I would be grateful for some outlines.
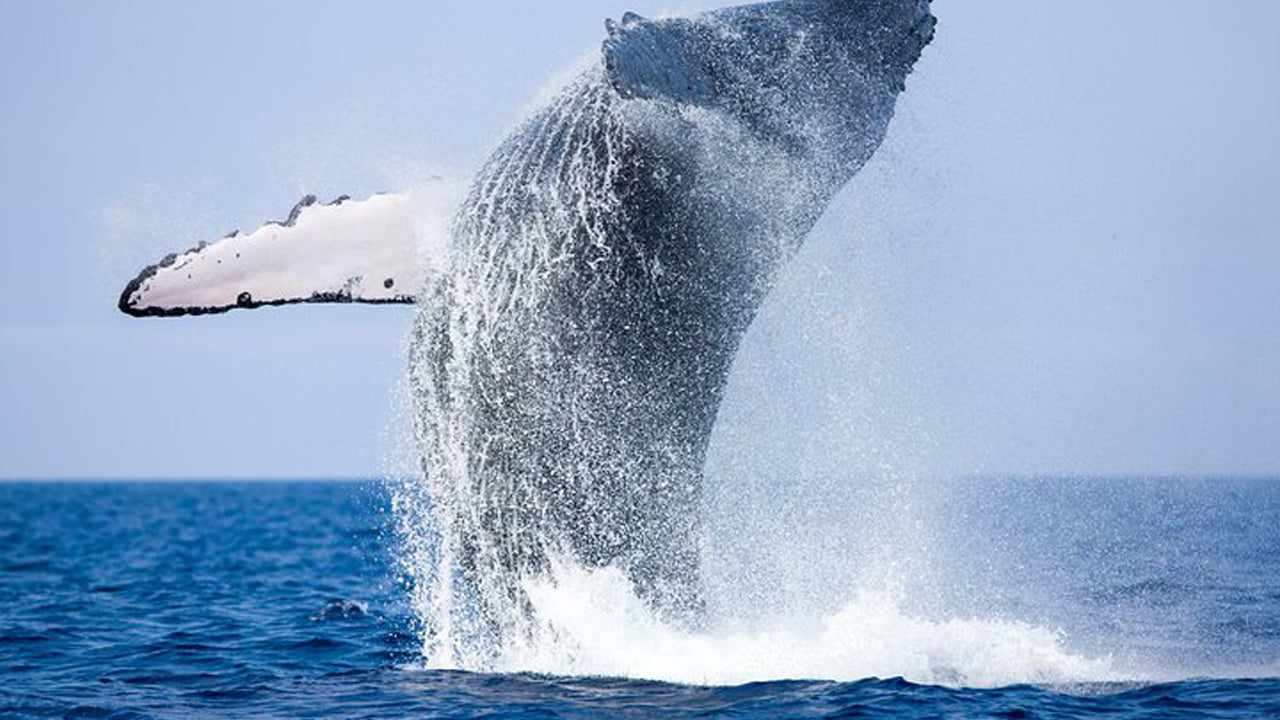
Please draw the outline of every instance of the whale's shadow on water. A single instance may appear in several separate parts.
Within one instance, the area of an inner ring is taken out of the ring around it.
[[[178,315],[293,302],[411,302],[420,306],[411,334],[408,381],[421,479],[400,490],[401,522],[416,599],[436,646],[459,642],[468,617],[493,646],[530,636],[536,626],[526,589],[562,558],[582,566],[620,569],[659,618],[696,627],[704,614],[698,556],[703,463],[726,382],[739,343],[778,274],[836,194],[878,149],[911,69],[932,37],[935,23],[927,0],[785,0],[730,8],[688,18],[646,19],[629,13],[609,23],[601,55],[504,141],[474,180],[453,221],[450,265],[425,279],[417,295],[404,295],[404,269],[376,266],[306,288],[255,278],[254,292],[231,285],[245,276],[220,274],[258,244],[286,242],[292,235],[337,233],[345,219],[372,216],[392,244],[407,235],[403,204],[388,200],[300,208],[286,223],[191,251],[148,269],[124,291],[120,307],[134,315]],[[421,541],[424,523],[436,529],[431,541]]]

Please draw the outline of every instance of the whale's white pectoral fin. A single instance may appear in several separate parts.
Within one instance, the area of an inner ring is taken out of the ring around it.
[[[420,259],[411,202],[406,194],[381,194],[359,202],[343,197],[328,204],[317,204],[314,196],[303,197],[284,222],[271,222],[249,234],[234,233],[222,240],[170,256],[146,269],[127,285],[120,299],[119,309],[135,317],[215,314],[233,309],[301,303],[412,303],[423,282],[424,266]]]

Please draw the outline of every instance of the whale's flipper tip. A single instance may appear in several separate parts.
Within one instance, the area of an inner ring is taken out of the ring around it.
[[[284,220],[269,222],[250,234],[233,233],[214,243],[202,243],[186,252],[172,254],[144,269],[124,287],[117,308],[132,317],[166,317],[217,314],[239,309],[306,303],[412,304],[423,277],[410,203],[404,194],[382,194],[357,202],[344,195],[327,204],[318,204],[314,194],[303,197]]]

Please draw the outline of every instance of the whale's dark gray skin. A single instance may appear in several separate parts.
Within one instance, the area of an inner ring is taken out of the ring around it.
[[[631,14],[608,24],[601,60],[573,81],[499,147],[476,180],[455,221],[452,269],[428,288],[414,325],[410,379],[425,470],[444,521],[447,547],[498,634],[513,633],[527,609],[521,581],[545,574],[555,558],[624,569],[653,608],[670,618],[695,619],[699,614],[698,545],[702,465],[737,345],[777,275],[832,199],[880,145],[909,71],[934,33],[928,0],[788,0],[715,11],[688,19],[647,20]]]

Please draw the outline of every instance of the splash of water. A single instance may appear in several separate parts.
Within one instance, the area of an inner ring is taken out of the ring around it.
[[[663,623],[635,593],[625,575],[615,569],[588,569],[558,561],[551,576],[529,583],[528,591],[541,622],[538,634],[527,642],[504,648],[493,669],[510,672],[529,671],[563,675],[600,675],[652,679],[681,683],[723,685],[786,679],[854,680],[869,677],[901,677],[917,683],[981,687],[1027,682],[1054,685],[1115,679],[1108,661],[1083,658],[1065,651],[1060,634],[1019,622],[990,619],[931,620],[905,613],[893,596],[880,592],[860,592],[833,612],[812,617],[786,616],[741,625],[730,618],[720,619],[715,629],[693,632]]]

